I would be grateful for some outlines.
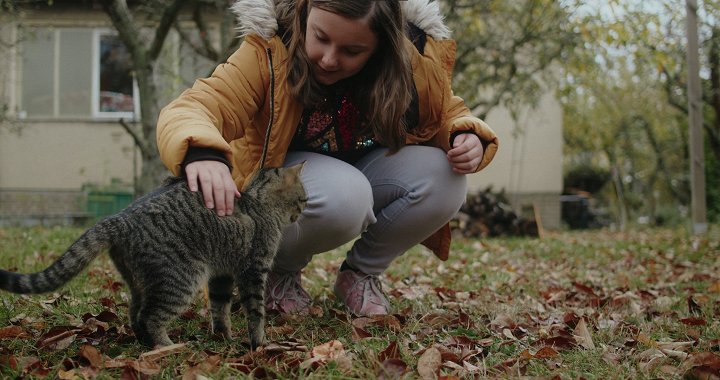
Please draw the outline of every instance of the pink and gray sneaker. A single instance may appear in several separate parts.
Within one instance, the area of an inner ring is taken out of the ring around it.
[[[311,298],[307,292],[301,287],[301,271],[280,274],[271,271],[268,275],[265,296],[266,310],[289,314],[297,314],[304,315],[308,314],[311,303]]]
[[[335,294],[340,301],[341,299],[350,312],[357,316],[386,315],[390,313],[390,304],[383,291],[381,283],[378,276],[370,275],[350,269],[346,269],[339,272],[334,288]]]

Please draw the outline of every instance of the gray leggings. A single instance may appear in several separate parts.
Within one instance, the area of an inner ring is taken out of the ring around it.
[[[386,156],[387,149],[376,149],[353,165],[328,156],[307,152],[288,152],[285,163],[286,167],[306,160],[301,176],[309,199],[305,209],[298,220],[284,231],[283,239],[273,270],[280,273],[299,271],[311,261],[313,255],[334,249],[360,236],[349,251],[346,259],[349,265],[368,274],[378,275],[386,269],[394,259],[429,236],[455,216],[466,197],[466,179],[464,175],[454,173],[442,150],[434,147],[418,146],[406,146],[394,155]]]

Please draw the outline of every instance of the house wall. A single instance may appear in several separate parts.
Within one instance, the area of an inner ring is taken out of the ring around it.
[[[78,190],[84,185],[107,185],[114,181],[132,185],[135,167],[134,162],[135,149],[132,140],[122,127],[116,123],[72,122],[25,122],[12,131],[0,130],[0,189],[29,189]]]
[[[515,211],[520,214],[528,214],[527,209],[535,206],[540,212],[543,227],[549,229],[558,229],[561,225],[559,196],[563,189],[562,166],[562,108],[552,93],[548,92],[540,100],[536,107],[524,109],[515,121],[507,109],[497,108],[490,112],[486,121],[498,135],[500,142],[498,153],[492,163],[482,171],[469,177],[469,192],[476,191],[492,186],[493,190],[499,191],[504,189]]]
[[[10,131],[0,126],[0,225],[67,224],[84,223],[94,215],[87,209],[104,206],[90,203],[88,191],[99,188],[129,194],[132,188],[133,179],[139,166],[132,140],[120,126],[114,123],[72,122],[35,122],[18,124]],[[118,201],[112,198],[104,203]]]

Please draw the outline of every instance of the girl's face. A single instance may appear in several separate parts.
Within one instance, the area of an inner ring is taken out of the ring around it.
[[[365,18],[354,20],[313,6],[308,13],[305,46],[306,52],[311,62],[314,76],[319,83],[329,85],[351,76],[359,72],[374,52],[377,46],[377,38],[370,28]]]

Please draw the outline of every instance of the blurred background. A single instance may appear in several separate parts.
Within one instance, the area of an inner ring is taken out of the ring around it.
[[[703,208],[709,224],[720,221],[720,0],[679,1],[663,0],[437,0],[458,45],[453,87],[475,114],[487,121],[500,137],[500,150],[492,165],[472,177],[467,206],[459,219],[463,226],[477,216],[472,209],[484,215],[495,213],[510,220],[531,219],[541,229],[627,228],[632,225],[668,226],[691,225],[693,203],[688,85],[691,72],[699,73],[702,103],[698,126],[702,139]],[[119,210],[136,197],[155,187],[168,173],[159,162],[154,131],[158,111],[197,78],[207,76],[239,46],[234,16],[227,10],[232,0],[120,1],[0,0],[0,225],[81,224]],[[696,4],[698,49],[688,50],[688,11]],[[697,54],[699,68],[688,70],[689,53]],[[480,228],[479,235],[494,234],[487,228]]]

